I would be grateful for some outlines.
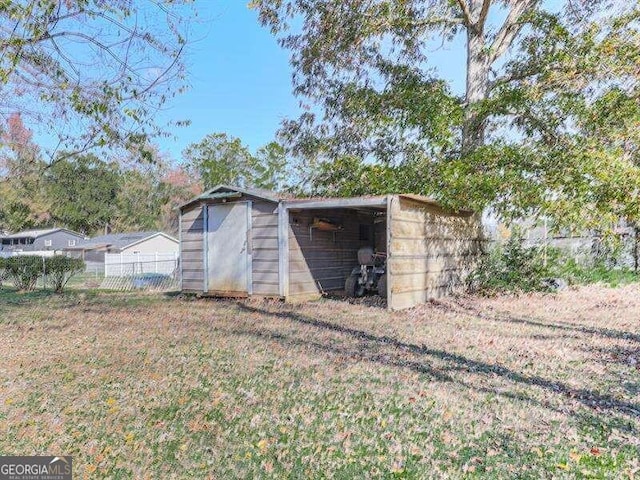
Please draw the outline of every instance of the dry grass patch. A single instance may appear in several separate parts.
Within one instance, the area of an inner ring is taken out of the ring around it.
[[[489,299],[462,298],[437,302],[406,312],[388,313],[381,309],[330,300],[294,306],[271,302],[198,301],[149,295],[76,293],[63,296],[0,294],[0,454],[72,454],[78,477],[144,478],[353,477],[446,478],[475,477],[504,478],[559,477],[632,478],[640,468],[640,287],[630,286],[617,289],[590,287],[558,294]]]

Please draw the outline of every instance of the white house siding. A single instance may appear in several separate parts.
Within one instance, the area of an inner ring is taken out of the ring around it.
[[[135,244],[121,250],[123,254],[130,254],[137,253],[141,254],[170,253],[179,253],[179,242],[170,239],[162,235],[157,235]]]

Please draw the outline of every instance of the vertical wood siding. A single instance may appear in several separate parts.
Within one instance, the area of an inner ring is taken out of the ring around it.
[[[484,241],[481,223],[477,215],[465,214],[453,214],[435,206],[430,206],[394,195],[391,201],[389,220],[390,238],[390,255],[388,261],[388,278],[390,289],[389,308],[394,309],[407,308],[463,289],[467,278],[477,261]]]

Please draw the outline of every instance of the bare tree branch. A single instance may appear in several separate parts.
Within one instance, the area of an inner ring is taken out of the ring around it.
[[[490,64],[502,56],[511,45],[516,36],[518,35],[525,23],[521,20],[525,14],[529,12],[539,4],[541,0],[511,0],[512,6],[506,19],[496,36],[490,48],[489,62]]]
[[[492,1],[493,0],[483,0],[483,3],[480,12],[479,17],[476,24],[479,30],[483,30],[485,25]]]
[[[463,23],[468,27],[470,27],[473,23],[469,6],[466,1],[467,0],[457,0],[462,12]]]
[[[0,108],[9,112],[18,111],[30,114],[42,130],[52,131],[60,128],[59,136],[66,151],[81,152],[88,146],[123,147],[127,141],[165,133],[157,123],[154,112],[176,92],[182,90],[185,68],[183,55],[188,23],[177,6],[189,0],[166,2],[150,0],[162,20],[155,23],[145,8],[130,4],[129,0],[87,0],[81,3],[58,0],[12,2],[16,7],[0,9],[0,93]]]

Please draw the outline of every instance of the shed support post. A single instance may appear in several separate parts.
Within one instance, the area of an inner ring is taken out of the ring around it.
[[[278,238],[279,280],[279,296],[286,299],[289,295],[289,211],[281,201],[278,205]]]
[[[209,292],[209,281],[208,240],[208,208],[206,203],[202,203],[203,215],[203,273],[204,277],[203,281],[204,287],[204,293]]]
[[[247,206],[247,230],[246,234],[247,248],[247,292],[250,297],[253,293],[253,239],[252,222],[253,202],[249,200],[246,204]]]
[[[386,248],[387,252],[386,269],[387,282],[386,283],[387,310],[392,310],[392,304],[393,300],[392,295],[393,275],[393,271],[391,267],[393,253],[391,249],[392,221],[393,223],[392,215],[393,195],[388,195],[386,199]]]
[[[184,290],[183,284],[182,261],[182,245],[183,241],[182,236],[183,238],[182,231],[182,215],[183,213],[181,208],[179,214],[179,237],[178,252],[176,252],[174,267],[175,272],[177,269],[177,274],[179,275],[179,279],[180,291]]]

